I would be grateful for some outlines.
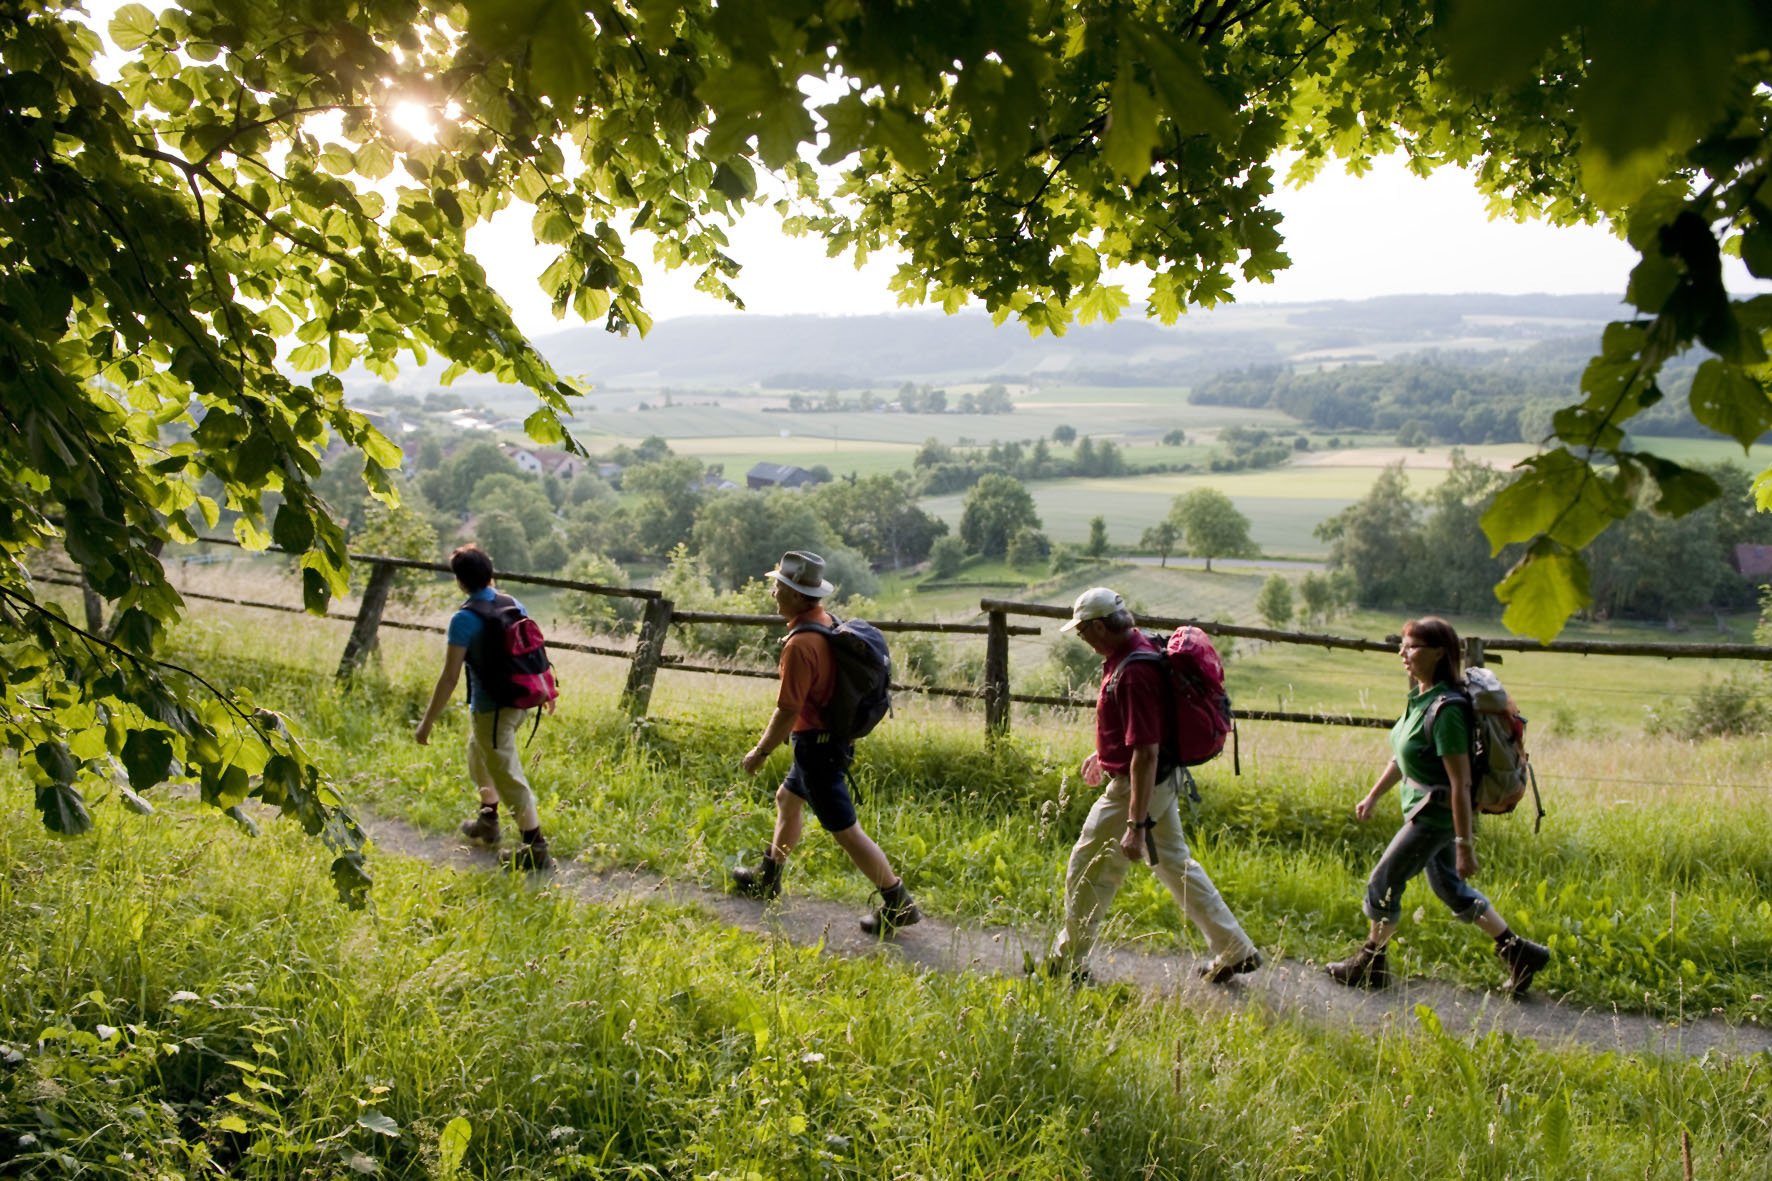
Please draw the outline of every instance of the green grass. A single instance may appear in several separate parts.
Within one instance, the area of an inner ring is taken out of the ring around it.
[[[446,1176],[452,1137],[469,1130],[461,1171],[472,1176],[1391,1177],[1450,1171],[1473,1177],[1677,1176],[1680,1132],[1737,1176],[1772,1175],[1763,1060],[1676,1063],[1441,1034],[1431,1014],[1375,1034],[1250,1013],[1205,1013],[1115,987],[1078,992],[1010,980],[919,974],[887,960],[837,961],[661,907],[593,908],[492,875],[460,875],[377,855],[373,911],[355,915],[334,904],[321,850],[274,821],[253,841],[213,813],[172,802],[145,819],[95,800],[96,835],[56,842],[37,827],[15,769],[0,768],[12,819],[0,832],[1,1036],[0,1145],[25,1175],[240,1176]],[[1572,1005],[1772,1020],[1772,825],[1764,808],[1766,740],[1673,744],[1598,719],[1533,742],[1552,815],[1538,837],[1521,816],[1484,822],[1479,883],[1510,921],[1557,951],[1540,984]],[[770,707],[769,683],[663,673],[650,724],[633,733],[613,710],[622,664],[562,654],[566,698],[526,754],[556,850],[598,866],[642,866],[711,886],[766,838],[780,755],[754,780],[736,767]],[[986,747],[978,714],[913,699],[862,750],[862,818],[935,916],[1049,931],[1058,914],[1062,862],[1089,798],[1074,771],[1089,742],[1088,719],[1018,709],[1013,739]],[[1327,960],[1359,937],[1359,887],[1395,822],[1355,823],[1350,811],[1383,762],[1378,734],[1245,723],[1240,778],[1223,759],[1201,774],[1207,802],[1189,828],[1196,852],[1269,954]],[[180,631],[179,659],[287,710],[353,802],[443,832],[469,807],[457,709],[427,749],[410,741],[438,659],[438,638],[385,634],[382,668],[341,693],[330,680],[345,625],[213,609]],[[1450,920],[1416,883],[1397,949],[1403,970],[1481,988],[1496,974],[1482,941]],[[1132,874],[1109,919],[1109,938],[1198,945],[1150,874]],[[812,833],[791,868],[787,891],[865,905],[866,886],[825,837]],[[1292,656],[1295,673],[1362,682],[1375,709],[1400,692],[1393,658]],[[1650,694],[1677,664],[1622,661],[1604,667]],[[1233,691],[1253,674],[1269,651],[1243,646],[1232,658]]]
[[[55,843],[15,813],[0,836],[7,972],[0,982],[0,1035],[10,1059],[0,1076],[0,1134],[13,1176],[144,1177],[923,1177],[1384,1178],[1446,1173],[1478,1178],[1675,1176],[1682,1133],[1702,1161],[1725,1153],[1734,1176],[1766,1175],[1763,1061],[1678,1062],[1543,1048],[1499,1034],[1469,1040],[1440,1033],[1432,1012],[1371,1035],[1245,1013],[1229,1016],[1131,992],[915,972],[884,957],[845,961],[717,926],[695,912],[643,905],[592,907],[492,874],[460,874],[384,858],[373,911],[353,914],[330,902],[315,847],[279,826],[251,841],[218,817],[175,805],[145,819],[103,809],[99,831],[79,842]]]

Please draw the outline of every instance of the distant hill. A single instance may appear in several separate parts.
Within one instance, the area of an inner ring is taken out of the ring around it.
[[[1598,330],[1622,310],[1615,295],[1474,295],[1408,296],[1292,304],[1240,304],[1191,313],[1170,327],[1134,316],[1035,338],[1013,321],[996,327],[982,311],[950,315],[927,311],[851,317],[734,315],[689,317],[659,322],[647,337],[621,337],[587,326],[541,336],[535,343],[562,373],[586,378],[601,389],[683,387],[886,390],[903,383],[1046,379],[1097,385],[1188,384],[1210,374],[1253,364],[1303,360],[1376,360],[1429,350],[1510,350],[1549,340],[1597,341]]]

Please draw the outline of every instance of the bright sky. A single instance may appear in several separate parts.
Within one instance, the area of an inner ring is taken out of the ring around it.
[[[1274,201],[1285,217],[1282,229],[1293,265],[1271,284],[1239,284],[1236,293],[1241,302],[1293,302],[1403,294],[1503,293],[1622,293],[1636,254],[1600,226],[1564,228],[1491,220],[1468,175],[1448,168],[1423,181],[1409,173],[1400,161],[1386,160],[1360,178],[1329,169],[1303,189],[1281,189]],[[820,240],[783,236],[774,213],[762,210],[730,230],[733,256],[745,266],[735,285],[753,314],[869,314],[900,310],[887,285],[895,264],[880,256],[859,272],[848,259],[827,259]],[[534,281],[547,261],[529,242],[527,213],[478,232],[473,244],[492,281],[515,310],[520,324],[533,334],[568,327],[576,321],[556,322]],[[671,273],[649,268],[643,250],[635,253],[647,273],[645,300],[655,319],[729,311],[728,305],[693,290],[694,273],[686,269]],[[1135,275],[1124,280],[1134,295],[1132,314],[1143,314]],[[1731,286],[1748,282],[1738,266]]]

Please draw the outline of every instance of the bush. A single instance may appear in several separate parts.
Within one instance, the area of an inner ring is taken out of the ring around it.
[[[1035,529],[1023,527],[1014,534],[1007,547],[1006,558],[1010,565],[1019,568],[1032,567],[1046,562],[1051,552],[1051,543],[1045,534]]]
[[[569,591],[561,597],[567,617],[590,632],[611,632],[620,624],[631,624],[641,613],[641,600]],[[563,576],[571,580],[607,586],[629,586],[631,581],[625,570],[609,557],[596,553],[580,553],[568,563]]]
[[[1722,681],[1706,681],[1683,707],[1674,703],[1665,712],[1650,706],[1645,730],[1651,734],[1665,734],[1691,741],[1731,735],[1760,735],[1772,730],[1772,705],[1763,694],[1764,685],[1759,677],[1735,673]]]
[[[930,573],[933,578],[943,580],[952,578],[960,572],[965,556],[965,547],[958,537],[949,535],[937,539],[932,546],[929,557]]]

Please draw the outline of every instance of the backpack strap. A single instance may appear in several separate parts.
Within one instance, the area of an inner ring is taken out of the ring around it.
[[[1129,666],[1139,663],[1154,663],[1161,666],[1160,682],[1164,699],[1163,716],[1164,741],[1159,744],[1159,756],[1155,779],[1160,783],[1182,765],[1175,752],[1178,736],[1174,734],[1176,707],[1174,696],[1177,690],[1170,660],[1165,652],[1145,649],[1139,649],[1124,656],[1113,674],[1103,686],[1103,694],[1117,699],[1122,679]],[[1197,789],[1193,789],[1192,798],[1197,802]],[[1191,788],[1191,775],[1188,781]]]
[[[1436,755],[1438,752],[1434,737],[1434,731],[1440,711],[1447,703],[1455,703],[1463,706],[1467,712],[1467,723],[1474,732],[1477,722],[1475,705],[1468,696],[1457,690],[1449,690],[1430,703],[1424,717],[1423,730]],[[1472,739],[1474,745],[1475,737],[1473,732]]]

